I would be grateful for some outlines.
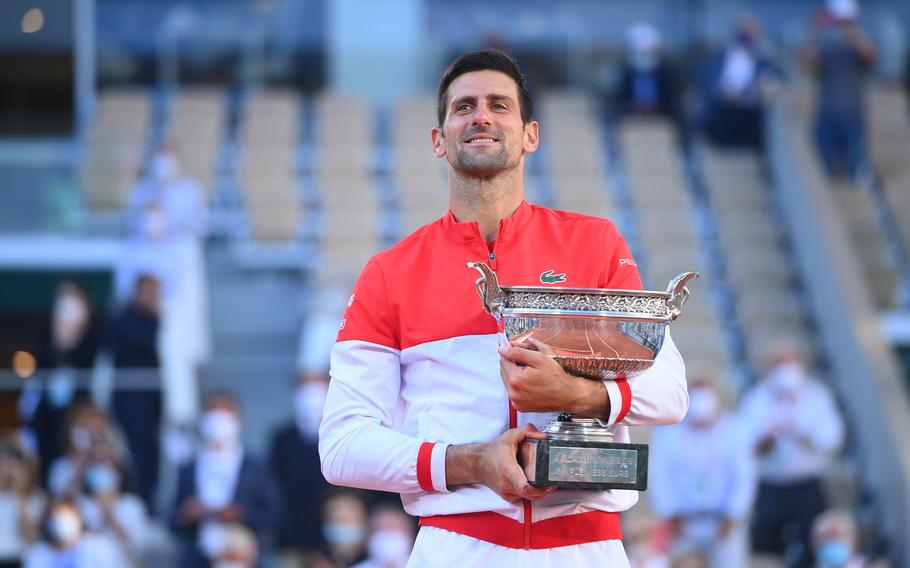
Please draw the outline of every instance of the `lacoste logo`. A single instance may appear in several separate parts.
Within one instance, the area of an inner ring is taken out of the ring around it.
[[[566,273],[554,274],[554,270],[549,270],[544,272],[540,276],[540,281],[545,284],[552,284],[564,282],[566,281]]]

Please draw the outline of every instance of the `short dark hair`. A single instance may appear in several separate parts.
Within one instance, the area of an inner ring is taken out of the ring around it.
[[[437,110],[438,126],[442,126],[445,119],[448,100],[448,88],[455,79],[461,75],[466,73],[487,70],[498,71],[510,77],[516,84],[522,121],[526,124],[532,120],[533,112],[533,102],[527,87],[527,83],[516,62],[510,55],[499,49],[488,49],[464,54],[451,63],[440,80],[437,97]]]

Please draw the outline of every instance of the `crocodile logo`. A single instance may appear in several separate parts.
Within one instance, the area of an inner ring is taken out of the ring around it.
[[[545,284],[552,284],[564,282],[566,281],[566,273],[554,274],[554,270],[549,270],[544,272],[540,276],[540,281]]]

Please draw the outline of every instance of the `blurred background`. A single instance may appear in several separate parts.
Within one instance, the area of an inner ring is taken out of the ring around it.
[[[476,48],[499,47],[516,56],[535,97],[542,145],[527,161],[526,186],[530,202],[611,218],[630,242],[647,289],[663,289],[679,271],[703,273],[673,334],[687,362],[693,408],[683,425],[634,434],[652,445],[651,487],[623,521],[632,566],[910,566],[910,402],[910,4],[897,0],[587,0],[482,2],[478,0],[6,0],[0,4],[0,566],[403,566],[416,529],[395,495],[329,489],[319,473],[316,433],[328,378],[328,354],[354,279],[368,256],[446,212],[445,165],[430,152],[437,80],[453,57]]]

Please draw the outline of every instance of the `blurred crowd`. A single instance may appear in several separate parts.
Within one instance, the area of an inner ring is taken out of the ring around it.
[[[693,64],[686,66],[690,72],[681,73],[664,48],[660,32],[650,24],[640,23],[630,27],[627,36],[627,54],[613,98],[613,108],[621,115],[657,115],[665,117],[675,123],[684,144],[696,131],[717,146],[761,149],[763,145],[763,116],[766,105],[786,80],[785,67],[763,36],[759,20],[746,14],[735,25],[727,44],[720,49],[700,56]],[[805,72],[815,79],[815,116],[813,137],[823,165],[829,175],[857,177],[868,167],[864,113],[866,80],[874,69],[877,56],[875,46],[859,24],[860,6],[857,0],[827,0],[810,22],[800,57]],[[686,88],[691,83],[698,103],[686,105]]]

